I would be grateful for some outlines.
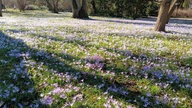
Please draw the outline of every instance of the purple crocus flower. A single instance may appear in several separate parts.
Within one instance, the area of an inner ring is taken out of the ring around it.
[[[49,105],[51,105],[53,102],[53,98],[49,96],[46,96],[40,100],[42,104]]]

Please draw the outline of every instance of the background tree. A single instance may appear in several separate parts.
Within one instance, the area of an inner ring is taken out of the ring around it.
[[[87,1],[85,0],[72,0],[72,8],[73,16],[71,17],[76,18],[89,18],[88,15],[87,5]]]
[[[166,24],[168,23],[171,16],[176,7],[177,2],[179,4],[180,4],[184,1],[182,0],[165,0],[161,1],[160,7],[157,20],[155,28],[155,31],[165,31]]]
[[[157,15],[158,6],[156,0],[88,0],[88,2],[92,5],[88,5],[89,7],[89,11],[91,11],[90,13],[99,15],[104,16],[121,17],[130,18],[135,19],[139,17],[146,17],[150,15]],[[95,13],[95,9],[97,10]]]
[[[49,10],[50,11],[54,13],[58,13],[59,11],[58,7],[59,9],[59,2],[62,0],[45,0],[47,4],[47,6]]]
[[[185,0],[182,5],[183,8],[189,8],[190,7],[190,3],[192,3],[192,0]]]
[[[97,10],[95,0],[91,0],[92,10],[93,8],[93,14],[97,14]]]
[[[17,0],[17,4],[20,11],[25,11],[26,4],[26,0]]]
[[[0,0],[0,17],[2,17],[2,0]]]

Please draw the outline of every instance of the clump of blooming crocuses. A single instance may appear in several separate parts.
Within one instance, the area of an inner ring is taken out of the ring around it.
[[[86,60],[87,63],[86,64],[89,68],[93,69],[97,69],[102,70],[105,64],[105,59],[102,57],[98,55],[94,55],[94,56],[87,57]]]

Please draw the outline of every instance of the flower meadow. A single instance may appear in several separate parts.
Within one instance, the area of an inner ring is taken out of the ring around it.
[[[167,25],[167,33],[152,31],[155,24],[155,18],[142,18],[134,20],[115,18],[98,17],[90,16],[90,19],[75,19],[71,18],[71,13],[65,13],[55,14],[44,11],[28,11],[21,13],[14,10],[10,10],[4,13],[4,17],[0,18],[0,107],[5,108],[83,108],[138,108],[142,107],[151,108],[188,108],[192,107],[192,20],[174,19]]]

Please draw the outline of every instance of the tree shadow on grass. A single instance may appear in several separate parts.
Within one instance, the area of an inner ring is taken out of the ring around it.
[[[187,36],[182,38],[183,39],[187,39],[185,40],[190,39],[192,39],[192,33],[183,33],[176,31],[167,31],[167,33],[178,34],[182,35],[183,36]],[[179,38],[181,38],[180,36]]]
[[[59,38],[54,36],[43,34],[39,34],[31,33],[32,36],[35,37],[47,39],[49,39],[53,41],[57,41],[67,43],[72,43],[76,45],[80,45],[86,48],[87,46],[87,48],[90,47],[95,47],[99,49],[100,47],[101,49],[101,46],[97,46],[90,44],[89,45],[90,40],[85,40],[84,38],[76,36],[68,37],[69,36],[63,37],[59,37]],[[110,52],[114,52],[116,53],[118,52],[119,54],[123,54],[123,52],[125,53],[126,51],[115,49],[109,49],[105,47],[104,49],[108,49],[106,50]],[[81,30],[73,30],[72,33],[74,32],[77,33],[91,33],[91,32],[85,29]],[[180,37],[176,38],[170,38],[172,37],[168,38],[168,40],[172,40],[177,41],[180,39],[181,39],[181,37],[179,38]],[[132,53],[131,58],[135,57],[137,58],[140,56],[138,55],[133,54]],[[163,40],[163,37],[160,36],[157,38],[161,39],[162,38]],[[149,37],[149,39],[153,39],[155,37]],[[72,27],[71,27],[70,29],[76,29]],[[114,36],[118,35],[117,36],[121,34],[117,34]],[[184,36],[183,39],[185,39]],[[182,65],[185,66],[187,65]],[[186,39],[188,39],[187,37]],[[145,51],[144,53],[146,53]],[[188,61],[190,61],[189,59]]]
[[[127,74],[131,76],[137,78],[135,79],[145,78],[145,74],[147,73],[149,77],[146,79],[153,80],[152,83],[160,83],[158,82],[165,83],[169,83],[169,87],[170,87],[175,90],[181,92],[184,90],[179,84],[183,85],[187,85],[188,84],[187,80],[182,79],[178,76],[173,74],[164,73],[162,71],[164,70],[156,70],[152,67],[148,67],[150,68],[148,70],[142,69],[142,67],[141,66],[139,71],[138,69],[138,76],[130,75],[129,71]],[[143,54],[135,54],[130,51],[126,51],[117,49],[107,48],[102,47],[107,51],[113,53],[119,54],[125,58],[130,58],[130,60],[134,60],[137,61],[138,59],[138,63],[143,62],[148,62],[155,63],[162,62],[162,64],[165,63],[161,61],[165,61],[166,63],[171,62],[167,59],[162,57],[148,57],[147,55]],[[131,65],[131,63],[130,63],[126,66],[121,63],[120,64],[121,65],[119,69],[117,65],[120,65],[117,63],[115,62],[119,60],[115,60],[113,61],[109,61],[113,63],[113,65],[112,65],[105,67],[111,71],[115,71],[116,76],[120,75],[122,71],[123,72],[127,72]],[[71,43],[71,44],[83,46],[86,49],[91,47],[95,47],[99,49],[101,48],[101,47],[101,46],[90,45],[88,41],[83,42],[81,41],[75,40],[71,40],[69,41],[65,39],[51,39],[54,41],[59,41],[67,43]],[[186,89],[188,93],[185,95],[192,97],[192,93],[189,87],[188,89]],[[190,61],[190,59],[188,60],[189,59],[185,60],[185,64],[191,64]],[[183,65],[183,67],[186,67],[188,65]],[[106,60],[106,63],[108,66],[107,62]],[[47,36],[43,37],[46,38],[46,37]],[[161,78],[161,79],[158,78],[162,77]],[[118,81],[117,82],[118,84]]]
[[[99,19],[93,18],[91,19],[86,19],[88,20],[99,21],[103,22],[101,21],[106,22],[111,22],[125,24],[130,24],[141,25],[145,25],[154,26],[156,22],[156,18],[139,18],[135,20],[125,19],[119,19],[121,20],[117,19],[109,19],[111,20],[105,19]],[[188,20],[176,19],[170,19],[170,22],[168,23],[173,24],[185,24],[192,25],[192,20]],[[184,27],[191,28],[183,25],[182,25],[177,25],[177,27]],[[170,25],[168,26],[172,27],[174,26]]]
[[[92,86],[97,86],[98,88],[97,89],[101,90],[103,93],[107,91],[110,93],[108,94],[112,96],[116,99],[120,99],[133,104],[137,106],[143,107],[147,104],[148,107],[155,107],[156,98],[152,96],[153,97],[147,97],[137,90],[131,90],[127,89],[128,85],[130,88],[135,85],[134,81],[132,80],[125,85],[120,83],[117,83],[112,80],[99,75],[88,72],[86,72],[80,68],[74,67],[73,65],[69,65],[68,62],[72,62],[82,60],[84,61],[84,59],[67,54],[51,52],[47,52],[32,48],[31,48],[25,44],[22,40],[16,39],[13,38],[1,32],[0,36],[6,39],[7,44],[6,48],[7,52],[2,54],[6,54],[8,58],[6,59],[11,59],[10,64],[10,66],[2,65],[10,68],[6,68],[2,67],[5,72],[5,76],[9,76],[6,78],[4,77],[0,80],[5,80],[6,84],[5,85],[1,84],[1,88],[8,89],[6,85],[11,84],[18,86],[18,87],[12,95],[5,98],[1,97],[2,101],[4,101],[6,106],[9,107],[14,107],[22,105],[27,107],[27,106],[35,101],[37,101],[40,99],[40,95],[41,91],[36,91],[36,89],[32,90],[34,91],[29,91],[25,94],[23,94],[23,90],[29,90],[29,88],[37,86],[31,78],[26,69],[23,68],[27,67],[21,62],[29,57],[26,56],[30,56],[30,58],[38,63],[42,63],[43,62],[46,67],[50,70],[54,70],[58,72],[59,73],[69,73],[70,75],[75,77],[77,73],[80,73],[80,75],[77,79],[77,83],[82,83],[82,79],[84,79],[84,84]],[[17,79],[13,79],[14,77],[9,78],[10,73],[16,74]],[[26,80],[30,83],[30,87],[25,85],[25,80]],[[101,88],[98,87],[100,85],[103,83],[104,80],[105,85]],[[60,60],[59,58],[63,58],[66,62]],[[36,54],[40,51],[43,55]],[[109,91],[108,90],[109,86],[113,90]],[[17,97],[16,102],[14,102],[14,97]],[[64,66],[59,64],[61,62],[65,64]],[[167,105],[161,104],[166,107]],[[54,54],[56,56],[51,56]],[[28,53],[29,55],[25,54]],[[97,77],[97,79],[94,78]],[[146,97],[147,101],[145,99]],[[23,70],[25,71],[20,71]],[[23,76],[26,75],[25,77]]]
[[[0,86],[0,100],[3,104],[0,106],[1,108],[8,107],[10,108],[13,107],[29,106],[30,105],[35,108],[36,102],[40,97],[39,98],[39,93],[35,88],[34,82],[31,78],[31,75],[28,73],[26,68],[25,67],[25,63],[26,56],[25,54],[28,49],[28,46],[23,43],[23,41],[19,39],[15,39],[5,34],[1,31],[0,32],[0,71],[0,81],[1,79]]]
[[[137,22],[137,20],[131,20],[130,19],[128,20],[124,19],[120,20],[114,19],[109,20],[107,19],[108,20],[102,19],[97,19],[91,18],[93,19],[86,19],[89,20],[94,21],[107,22],[118,23],[125,24],[129,24],[140,25],[147,26],[145,25],[152,26],[154,25],[154,23],[141,21],[138,20],[140,22]]]
[[[138,33],[140,35],[134,36],[135,34],[135,32],[131,33],[133,32],[127,33],[115,33],[109,32],[111,33],[105,32],[106,33],[102,32],[98,32],[94,31],[94,34],[97,34],[99,36],[111,36],[126,37],[132,39],[132,38],[135,39],[135,38],[142,39],[142,38],[147,39],[145,38],[150,39],[155,39],[164,40],[164,39],[173,41],[178,42],[180,42],[181,38],[183,40],[191,40],[192,38],[192,37],[188,36],[167,36],[167,37],[162,34],[157,34],[153,35],[149,33],[145,33],[147,34],[141,32],[140,34]],[[61,41],[68,39],[66,38],[71,38],[73,41],[73,38],[81,39],[77,36],[72,34],[80,33],[89,34],[93,33],[93,31],[87,29],[81,28],[82,29],[77,29],[74,27],[68,27],[62,30],[66,32],[66,34],[64,35],[68,35],[70,34],[71,36],[64,36],[56,37],[49,35],[45,34],[41,34],[31,33],[31,36],[44,38],[56,41],[60,41],[63,42]],[[178,33],[181,34],[187,35],[187,33]],[[82,43],[82,44],[86,45],[86,43]],[[142,35],[147,35],[145,36]]]
[[[186,66],[192,68],[192,57],[187,57],[189,58],[184,58],[181,63],[181,66]]]
[[[183,24],[190,24],[188,25],[192,24],[192,20],[190,19],[185,19],[187,20],[183,19],[175,18],[171,18],[169,23]],[[152,22],[156,22],[157,18],[156,17],[153,17],[149,18],[139,18],[136,20],[148,21]]]
[[[145,74],[147,73],[149,77],[147,79],[151,80],[154,83],[160,82],[163,83],[168,83],[170,88],[174,90],[176,90],[176,92],[182,92],[184,90],[188,92],[185,92],[185,95],[190,96],[192,99],[192,91],[191,93],[192,88],[188,87],[187,89],[182,88],[180,85],[185,85],[185,86],[189,84],[190,85],[191,83],[189,78],[184,78],[184,79],[179,77],[179,76],[172,73],[165,73],[163,69],[155,70],[153,66],[152,67],[148,67],[144,68],[144,67],[139,70],[140,71],[139,73],[142,77],[139,78],[144,78]],[[166,60],[165,58],[159,57],[155,57],[151,58],[144,54],[136,55],[138,54],[131,53],[131,51],[115,49],[106,48],[107,51],[119,54],[125,57],[128,57],[133,60],[138,60],[138,62],[150,62],[155,64],[157,62],[161,61],[160,64],[163,61],[170,62],[170,60]],[[190,66],[192,65],[191,58],[186,58],[183,62],[182,68],[186,68],[192,69]],[[180,68],[182,67],[178,65]]]
[[[108,20],[107,18],[106,20],[104,19],[90,19],[91,22],[93,20],[93,21],[108,22],[118,23],[125,24],[133,24],[139,26],[148,27],[146,26],[151,27],[155,27],[156,19],[157,18],[139,18],[141,19],[133,20],[126,20],[124,19],[120,20],[116,19],[112,19]],[[192,20],[188,20],[176,19],[171,19],[170,22],[166,27],[175,27],[182,28],[191,29],[190,25],[192,25]],[[192,35],[191,33],[181,33],[177,32],[177,33],[181,34],[182,35]],[[176,31],[174,31],[174,29],[168,32],[171,33],[176,33]],[[178,25],[173,25],[173,24],[177,24]],[[180,25],[181,24],[183,25]]]
[[[133,89],[130,90],[126,87],[130,88],[134,87],[136,85],[135,81],[131,79],[127,79],[127,82],[123,84],[116,81],[108,78],[104,78],[103,76],[88,72],[82,69],[71,66],[73,65],[68,65],[66,61],[66,63],[64,62],[65,66],[57,64],[56,66],[54,62],[58,63],[61,62],[57,57],[61,57],[67,61],[69,62],[82,61],[80,60],[84,61],[84,59],[83,59],[66,54],[64,55],[60,53],[46,52],[43,53],[46,54],[51,55],[53,54],[57,56],[55,57],[49,58],[49,59],[34,57],[34,61],[35,60],[38,62],[44,62],[46,66],[47,66],[49,70],[54,70],[58,72],[66,73],[66,72],[70,74],[71,76],[76,77],[77,74],[81,76],[77,77],[77,81],[78,83],[82,83],[82,79],[84,84],[92,86],[96,86],[98,90],[99,89],[104,93],[108,91],[109,92],[109,95],[113,96],[116,99],[120,99],[126,101],[130,100],[129,101],[129,103],[131,103],[137,106],[143,107],[146,104],[150,104],[147,106],[154,107],[155,107],[155,104],[154,104],[156,101],[155,97],[148,97],[140,92],[139,91],[139,90],[133,88]],[[149,99],[147,103],[143,102],[145,101],[141,99],[141,97]],[[104,83],[105,85],[101,88],[98,87]],[[112,91],[109,91],[108,90],[110,86],[111,90]],[[162,106],[167,106],[163,104],[162,104]],[[95,78],[96,76],[96,80]]]
[[[184,89],[180,86],[179,85],[179,84],[183,85],[182,84],[186,85],[187,84],[184,80],[179,78],[177,75],[171,74],[166,74],[168,73],[162,74],[164,73],[160,71],[162,70],[155,70],[152,68],[148,69],[150,70],[145,70],[140,67],[141,68],[137,71],[137,75],[132,75],[130,71],[128,69],[131,65],[126,66],[121,63],[119,64],[122,64],[121,68],[118,68],[117,64],[114,63],[118,60],[116,59],[113,61],[111,61],[113,65],[112,65],[105,67],[107,70],[104,69],[103,71],[108,71],[106,70],[114,71],[115,73],[115,79],[111,80],[109,79],[105,79],[105,81],[113,82],[111,83],[113,84],[106,84],[109,85],[115,84],[112,86],[115,88],[116,85],[118,85],[120,89],[121,87],[125,88],[128,88],[128,91],[131,90],[135,93],[140,93],[139,90],[135,89],[133,85],[136,84],[134,80],[136,80],[145,79],[145,75],[146,73],[150,75],[149,76],[147,79],[152,81],[153,84],[158,83],[167,83],[172,82],[174,83],[170,83],[169,87],[173,90],[176,90],[176,92],[183,92]],[[148,57],[144,54],[139,55],[131,53],[130,51],[126,51],[115,49],[106,48],[102,47],[102,48],[106,49],[109,52],[119,54],[123,56],[125,58],[129,57],[131,61],[132,60],[140,60],[137,62],[142,62],[152,60],[149,62],[154,62],[165,61],[164,58],[159,57],[155,58],[152,58]],[[68,41],[67,39],[53,39],[48,36],[48,39],[50,39],[53,41],[59,41],[64,43],[68,43],[79,46],[78,45],[82,46],[86,49],[93,47],[99,48],[100,50],[101,46],[91,45],[88,41],[84,41],[72,40]],[[184,90],[188,92],[183,93],[188,96],[192,97],[191,93],[192,94],[190,89],[186,89]],[[128,75],[132,78],[125,78],[125,76],[122,77],[121,72],[128,72],[124,74],[127,75]],[[73,60],[77,59],[77,61],[82,60],[84,61],[85,60],[81,58],[74,58]],[[93,79],[95,75],[90,74],[92,75],[91,79]],[[94,85],[95,80],[90,84],[93,85]],[[110,65],[108,64],[107,60],[105,63],[108,65]],[[47,38],[46,36],[43,36],[43,38]],[[84,71],[78,69],[78,71]],[[103,79],[102,75],[100,79]],[[163,79],[159,79],[160,76]],[[98,87],[101,84],[97,84]],[[103,90],[106,91],[107,89]],[[130,100],[131,98],[127,99]],[[112,93],[113,94],[115,95],[116,94]],[[122,94],[120,93],[119,93],[120,95]],[[133,78],[134,77],[134,79],[131,79]],[[123,81],[120,80],[125,80]],[[42,37],[41,35],[40,37]],[[87,76],[86,74],[85,76]],[[141,94],[137,94],[139,95]]]

